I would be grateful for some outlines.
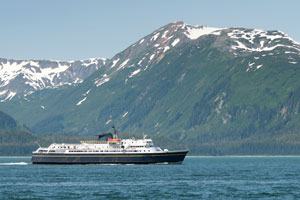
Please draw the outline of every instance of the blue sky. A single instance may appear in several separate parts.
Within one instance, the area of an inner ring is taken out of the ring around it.
[[[296,40],[300,42],[300,10],[300,1],[296,0],[225,0],[155,0],[149,1],[141,0],[40,0],[0,0],[0,58],[27,59],[76,60],[93,57],[99,57],[110,58],[130,45],[162,26],[171,22],[180,21],[194,25],[204,25],[212,27],[236,27],[255,28],[267,30],[281,30]]]

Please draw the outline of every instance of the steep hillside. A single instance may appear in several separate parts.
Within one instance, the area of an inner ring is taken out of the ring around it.
[[[0,111],[0,156],[20,156],[25,155],[29,156],[32,152],[38,148],[38,143],[43,146],[47,146],[51,144],[56,142],[65,143],[79,143],[80,140],[93,139],[93,138],[71,135],[70,134],[66,135],[62,134],[58,135],[45,135],[39,136],[34,134],[24,126],[20,124],[7,114]]]
[[[300,140],[298,132],[300,125],[299,105],[300,101],[300,48],[299,44],[280,31],[268,31],[239,28],[212,28],[200,26],[192,26],[179,22],[166,25],[140,40],[115,56],[80,84],[75,87],[64,89],[45,89],[27,96],[26,100],[14,99],[1,103],[0,109],[4,110],[39,133],[62,132],[86,135],[108,130],[113,120],[122,132],[131,133],[144,133],[167,137],[185,144],[195,153],[206,154],[263,154],[299,153],[298,147]]]
[[[15,130],[17,128],[17,124],[15,120],[10,116],[5,113],[4,113],[0,111],[0,130]]]
[[[36,149],[36,144],[34,144],[35,139],[36,141],[36,136],[32,134],[29,130],[16,122],[12,117],[7,114],[0,111],[0,155],[22,155],[31,153],[31,152],[35,147]]]

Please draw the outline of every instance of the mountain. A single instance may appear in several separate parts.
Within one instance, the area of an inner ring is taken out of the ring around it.
[[[36,133],[76,133],[82,135],[89,135],[109,130],[113,121],[119,128],[121,132],[129,134],[145,133],[150,134],[154,137],[163,137],[187,146],[194,154],[300,154],[299,143],[300,117],[299,113],[300,97],[300,44],[282,32],[240,28],[215,28],[188,25],[181,22],[175,22],[162,27],[133,44],[123,51],[117,54],[83,81],[74,87],[62,88],[46,88],[35,92],[23,98],[13,98],[0,104],[0,109],[12,115],[18,120],[32,128]]]
[[[0,103],[11,99],[16,96],[23,98],[35,92],[35,91],[42,90],[46,88],[53,88],[64,87],[70,85],[75,85],[82,82],[84,80],[95,71],[106,63],[106,59],[100,58],[93,58],[84,60],[76,61],[62,61],[40,60],[20,60],[6,59],[0,58]]]

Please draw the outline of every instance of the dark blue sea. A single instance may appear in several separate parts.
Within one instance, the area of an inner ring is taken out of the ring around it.
[[[0,158],[0,199],[113,199],[300,199],[300,157],[187,157],[181,165],[168,165],[164,164],[142,165],[34,165],[30,164],[30,158],[11,158]]]

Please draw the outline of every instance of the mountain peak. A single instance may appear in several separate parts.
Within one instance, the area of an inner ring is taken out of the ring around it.
[[[235,28],[217,28],[198,25],[191,25],[181,21],[177,22],[173,22],[161,27],[148,35],[142,38],[123,51],[115,55],[112,59],[107,62],[105,73],[100,74],[98,78],[95,79],[95,85],[98,87],[110,81],[111,77],[117,72],[124,69],[129,70],[130,73],[123,83],[127,83],[128,80],[135,76],[139,76],[142,72],[155,66],[171,51],[177,51],[179,57],[181,54],[182,48],[191,44],[196,44],[195,48],[199,48],[204,45],[210,46],[218,49],[224,52],[228,52],[234,56],[246,56],[253,53],[260,52],[268,52],[276,49],[280,49],[284,48],[288,51],[296,52],[300,52],[299,44],[283,33],[279,31],[266,31],[257,29]]]

